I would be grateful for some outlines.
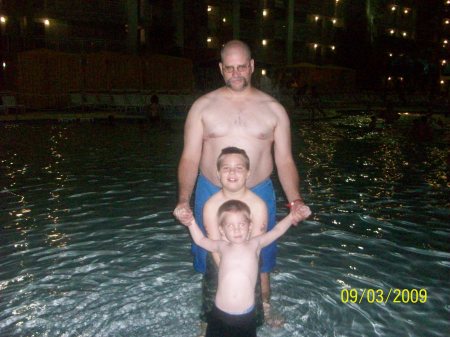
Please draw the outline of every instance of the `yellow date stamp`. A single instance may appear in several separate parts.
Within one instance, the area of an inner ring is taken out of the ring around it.
[[[353,288],[348,289],[342,289],[340,294],[341,302],[344,303],[352,303],[360,304],[365,302],[370,304],[375,303],[400,303],[404,304],[411,303],[415,304],[418,303],[426,303],[428,296],[427,290],[423,288],[418,289],[414,288],[410,289],[404,288],[391,288],[388,290],[368,288],[359,289]]]

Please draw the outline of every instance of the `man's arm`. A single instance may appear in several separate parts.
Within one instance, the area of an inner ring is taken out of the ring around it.
[[[183,150],[178,167],[178,202],[176,207],[174,213],[178,220],[184,224],[190,219],[186,218],[178,218],[175,211],[180,208],[186,210],[192,214],[189,203],[195,184],[198,174],[199,165],[202,151],[203,137],[203,126],[201,116],[198,105],[194,103],[186,119],[184,130],[184,145]],[[190,214],[182,212],[187,216]]]
[[[290,204],[291,211],[305,215],[300,221],[306,219],[310,214],[309,207],[305,205],[301,197],[299,189],[300,178],[292,155],[290,122],[287,114],[283,107],[280,104],[277,108],[278,123],[274,132],[274,157],[279,179],[286,197]]]

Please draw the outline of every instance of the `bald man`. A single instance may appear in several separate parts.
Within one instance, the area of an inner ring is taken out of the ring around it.
[[[272,97],[251,86],[251,79],[255,68],[249,47],[243,41],[233,40],[225,44],[221,52],[221,60],[219,68],[225,82],[225,86],[204,95],[196,100],[189,111],[184,128],[184,146],[178,168],[178,201],[174,213],[179,221],[186,224],[191,218],[190,198],[195,186],[194,216],[201,229],[206,234],[203,223],[203,206],[209,198],[220,190],[220,182],[217,174],[216,161],[222,149],[228,147],[237,147],[245,150],[249,158],[251,167],[246,186],[264,200],[267,205],[268,213],[267,230],[271,230],[276,224],[276,201],[273,186],[270,177],[276,164],[279,180],[293,213],[304,214],[303,221],[310,213],[309,207],[305,205],[299,191],[299,175],[292,156],[290,122],[287,113],[281,104]],[[274,269],[276,262],[276,244],[274,243],[261,251],[261,289],[263,302],[268,309],[270,297],[270,272]],[[202,273],[207,272],[207,252],[193,243],[192,248],[195,270]]]

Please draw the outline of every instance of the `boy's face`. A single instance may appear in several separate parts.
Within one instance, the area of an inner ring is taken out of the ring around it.
[[[245,160],[242,155],[238,154],[227,154],[222,157],[222,162],[220,168],[218,172],[218,177],[223,189],[230,191],[237,191],[243,188],[246,182],[249,175],[249,171],[246,167]]]
[[[247,241],[249,237],[251,224],[249,218],[242,212],[225,212],[222,216],[222,223],[219,227],[221,234],[226,237],[229,242],[236,243],[241,243]]]

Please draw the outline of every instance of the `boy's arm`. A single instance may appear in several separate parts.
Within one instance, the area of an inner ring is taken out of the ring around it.
[[[290,228],[293,223],[296,223],[295,218],[290,214],[289,214],[279,222],[276,225],[273,229],[259,236],[254,238],[254,239],[258,240],[260,248],[263,248],[270,244],[280,237]]]
[[[192,238],[195,243],[199,246],[210,252],[214,253],[215,252],[219,252],[220,248],[221,241],[217,240],[212,240],[204,236],[203,232],[200,229],[198,225],[194,219],[188,224],[184,226],[187,226],[190,232]]]
[[[297,211],[292,211],[283,219],[271,230],[260,236],[255,238],[259,240],[259,244],[260,248],[262,248],[268,245],[283,235],[292,225],[296,225],[298,222],[302,221],[312,214],[308,206],[304,207],[306,208],[302,208],[295,210]]]
[[[219,230],[217,215],[217,211],[216,207],[212,201],[212,196],[205,204],[203,210],[203,219],[204,225],[208,238],[212,240],[222,240]],[[213,253],[213,258],[217,266],[220,264],[220,255],[217,253]]]

